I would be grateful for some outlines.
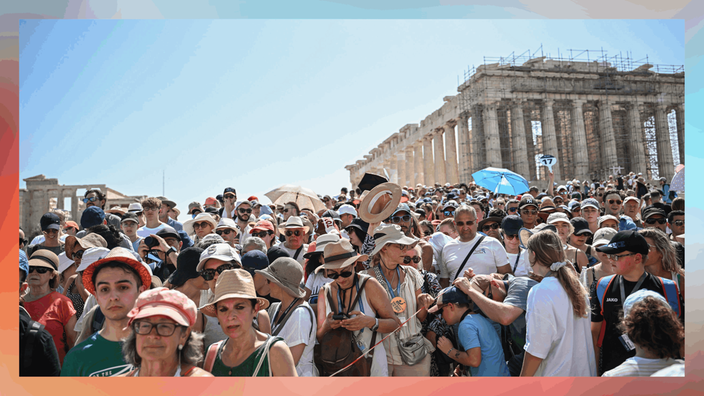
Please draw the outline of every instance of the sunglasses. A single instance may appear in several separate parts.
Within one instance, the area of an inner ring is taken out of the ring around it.
[[[294,235],[297,237],[303,235],[303,231],[299,230],[294,230],[296,231],[287,231],[285,232],[285,236],[289,237],[293,235]]]
[[[238,210],[239,212],[244,214],[245,213],[251,214],[252,213],[252,209],[251,208],[249,209],[239,208]]]
[[[19,240],[19,244],[21,245],[26,244],[29,242],[27,241],[29,240],[25,239],[20,238]]]
[[[684,220],[677,220],[673,222],[673,225],[678,226],[684,226]]]
[[[654,224],[656,223],[661,224],[661,225],[666,223],[666,219],[662,218],[654,219],[650,218],[652,219],[648,219],[644,222],[647,224]]]
[[[48,234],[57,233],[58,233],[58,230],[56,229],[46,229],[48,230],[44,230],[43,232]]]
[[[28,272],[31,273],[35,271],[40,274],[44,274],[50,271],[52,269],[45,267],[40,267],[30,266]]]
[[[214,269],[207,269],[200,271],[200,275],[205,281],[209,281],[214,279],[216,272],[220,275],[223,271],[232,269],[235,267],[231,264],[224,264]]]
[[[266,231],[268,232],[254,232],[250,234],[255,237],[264,238],[271,234],[269,233],[271,232]]]
[[[223,196],[225,197],[223,198],[228,199],[233,199],[237,197],[233,194],[227,194]]]
[[[431,231],[425,231],[423,232],[424,236],[430,236],[434,233]],[[348,233],[349,235],[349,232]]]
[[[510,212],[514,212],[518,210],[518,208],[516,207],[511,207],[507,209],[509,213]]]
[[[607,203],[611,204],[615,204],[619,205],[623,203],[622,202],[621,200],[616,200],[612,199],[607,201],[609,202]]]
[[[85,203],[91,202],[95,202],[99,199],[95,196],[94,196],[90,198],[84,198],[82,201]]]
[[[194,229],[200,228],[204,228],[209,225],[211,225],[210,223],[206,222],[203,222],[199,223],[194,223],[193,226]]]
[[[504,238],[510,240],[516,239],[518,238],[518,234],[511,235],[507,234],[506,235],[505,233]]]
[[[155,211],[159,210],[159,208],[153,207],[143,207],[143,212],[148,212]]]
[[[414,257],[409,256],[405,256],[403,260],[403,263],[406,264],[410,264],[412,260],[413,264],[417,264],[421,261],[421,257],[417,256],[412,256]]]
[[[217,230],[216,233],[218,235],[228,235],[234,231],[230,229],[225,229],[223,230]]]
[[[395,246],[403,252],[408,250],[410,246],[408,245],[394,244],[390,244],[388,245],[393,245]]]
[[[353,274],[353,271],[345,271],[341,273],[332,272],[334,273],[332,273],[328,272],[327,275],[328,278],[335,280],[339,278],[339,277],[346,278],[347,278]]]
[[[459,221],[455,221],[455,225],[461,227],[467,225],[467,226],[471,226],[475,224],[476,220],[472,221],[469,221],[465,222]]]
[[[78,251],[73,253],[73,255],[72,255],[74,260],[79,259],[81,259],[84,253],[84,250],[80,250]]]
[[[443,212],[445,216],[454,216],[454,211],[445,211]]]
[[[493,230],[497,230],[499,228],[499,224],[498,223],[494,223],[492,224],[483,226],[482,229],[483,232],[486,232],[493,229]]]
[[[149,322],[143,321],[133,323],[133,328],[136,333],[140,335],[146,335],[150,334],[153,328],[156,328],[157,333],[159,336],[168,337],[174,334],[177,327],[181,327],[180,325],[173,323],[163,323],[153,324]]]
[[[538,213],[537,210],[521,210],[520,212],[521,214],[532,215],[536,215]]]
[[[393,223],[407,222],[410,221],[411,217],[411,215],[404,215],[402,216],[394,216],[390,217],[390,222]]]

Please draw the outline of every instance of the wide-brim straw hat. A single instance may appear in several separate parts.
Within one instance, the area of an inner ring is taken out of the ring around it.
[[[248,271],[241,269],[234,269],[224,271],[220,274],[217,281],[213,298],[209,303],[200,308],[201,312],[208,316],[217,317],[215,304],[226,299],[239,298],[253,300],[255,298],[260,305],[260,309],[266,309],[269,305],[269,301],[261,297],[257,297],[253,279]]]
[[[122,216],[123,215],[127,212],[127,209],[119,206],[115,206],[106,211],[106,213],[109,213],[118,215]]]
[[[305,233],[309,233],[310,227],[305,225],[302,218],[299,216],[290,216],[286,222],[286,223],[282,224],[278,227],[280,234],[284,234],[287,229],[294,229],[303,228]]]
[[[214,230],[217,226],[217,223],[211,215],[207,213],[199,213],[195,218],[187,220],[183,224],[183,228],[185,232],[189,235],[193,235],[195,232],[193,225],[195,223],[199,223],[205,221],[211,223]]]
[[[303,268],[297,261],[292,258],[283,257],[277,259],[266,268],[262,270],[256,270],[255,272],[263,276],[280,287],[290,295],[296,298],[303,298],[305,295],[305,290],[300,287],[301,280],[303,279]]]
[[[107,248],[107,243],[105,239],[100,235],[95,233],[90,233],[81,238],[78,238],[74,236],[68,236],[65,241],[65,247],[66,257],[73,260],[73,254],[78,251],[82,250],[86,250],[90,248],[99,247]]]
[[[389,243],[394,243],[402,245],[406,245],[412,248],[419,242],[419,239],[409,237],[404,234],[400,226],[393,224],[388,225],[381,225],[374,230],[375,247],[371,254],[372,256],[378,253],[383,247],[385,245]]]
[[[364,261],[368,259],[368,255],[358,255],[355,251],[348,239],[340,239],[339,241],[326,244],[323,253],[323,257],[324,263],[315,270],[316,273],[324,269],[338,269],[347,267],[359,261]]]
[[[364,198],[360,204],[358,213],[361,219],[369,223],[375,223],[383,221],[389,217],[394,212],[398,206],[402,197],[402,193],[401,188],[398,184],[387,182],[374,187]]]
[[[129,250],[121,247],[117,247],[112,249],[108,255],[92,264],[82,272],[82,280],[85,290],[92,294],[95,294],[95,286],[92,279],[93,274],[102,264],[113,261],[122,262],[133,268],[139,275],[143,285],[150,285],[152,281],[151,277],[152,275],[149,271],[146,266],[136,259],[134,254]]]

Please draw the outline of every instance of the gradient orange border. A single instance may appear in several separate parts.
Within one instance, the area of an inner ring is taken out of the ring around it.
[[[321,395],[336,394],[349,395],[399,393],[404,394],[462,394],[473,392],[511,394],[565,393],[578,394],[693,394],[704,387],[700,379],[704,373],[704,362],[701,352],[704,343],[698,333],[704,323],[688,323],[686,377],[677,379],[581,378],[501,379],[445,378],[441,379],[413,378],[350,379],[346,378],[254,379],[160,379],[18,378],[18,332],[16,300],[17,273],[14,269],[11,276],[0,277],[0,310],[3,318],[0,325],[0,394],[14,395],[37,394],[123,394],[127,391],[135,391],[141,394],[197,394],[246,393],[272,394],[283,392],[299,395]],[[0,237],[4,241],[14,240],[19,218],[19,62],[18,19],[52,19],[95,18],[94,1],[44,0],[31,5],[13,4],[13,13],[0,13],[0,170],[0,211],[5,210],[0,219]],[[637,5],[635,1],[606,3],[581,1],[573,4],[592,17],[653,18],[684,14],[683,10],[694,11],[688,2],[682,4],[682,9],[665,10],[655,1],[651,6]],[[495,9],[500,15],[508,15],[515,10],[536,13],[536,17],[566,18],[575,17],[568,13],[557,11],[544,1],[522,0],[508,8],[485,6],[480,12],[487,12],[487,8]],[[243,15],[242,9],[217,12],[219,18],[264,18],[271,14],[263,4],[261,8],[249,5],[255,15]],[[16,268],[18,245],[5,243],[0,246],[2,268]],[[161,17],[158,7],[150,1],[145,0],[146,5],[130,12],[144,18]],[[704,36],[697,32],[702,11],[687,14],[688,21],[695,21],[686,29],[693,35]],[[185,6],[170,6],[168,16],[188,18],[194,15]],[[326,15],[311,7],[302,10],[296,12],[312,17],[335,18],[337,14]],[[430,7],[439,7],[443,18],[457,18],[448,8],[429,0]],[[374,13],[381,9],[362,9],[363,17],[389,17],[388,12]],[[119,10],[106,18],[122,18]],[[403,11],[416,8],[422,11],[419,6],[404,6]],[[17,8],[32,10],[26,13],[17,13]],[[353,3],[341,0],[329,3]],[[471,13],[461,15],[466,18],[473,17]]]

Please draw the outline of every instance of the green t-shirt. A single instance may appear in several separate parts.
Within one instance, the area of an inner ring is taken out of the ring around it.
[[[96,377],[105,377],[114,376],[126,373],[133,369],[132,365],[125,362],[122,353],[122,343],[108,340],[99,335],[99,333],[95,333],[89,338],[77,345],[69,351],[65,358],[61,372],[61,376]]]
[[[218,349],[211,373],[215,376],[252,376],[264,352],[265,343],[261,345],[244,361],[238,367],[230,367],[225,365],[222,361],[221,355],[227,340],[224,341]],[[259,377],[266,377],[270,376],[268,366],[268,362],[269,354],[264,359],[257,375]],[[274,343],[284,340],[280,337],[274,337],[270,344],[269,350]]]

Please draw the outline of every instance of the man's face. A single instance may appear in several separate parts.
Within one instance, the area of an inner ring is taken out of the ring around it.
[[[683,215],[679,215],[677,216],[673,216],[673,218],[672,223],[668,223],[669,226],[672,231],[673,235],[677,236],[685,233],[684,224],[684,220],[685,220]]]
[[[481,231],[488,235],[492,237],[500,240],[501,239],[500,235],[499,228],[500,225],[496,222],[495,222],[490,221],[483,224],[482,229]]]
[[[228,205],[231,207],[233,207],[237,197],[235,196],[237,195],[232,192],[228,192],[223,195],[223,201],[226,206]]]
[[[478,225],[478,221],[476,217],[473,217],[471,213],[460,213],[460,215],[455,217],[454,221],[461,241],[466,242],[472,240],[476,235]]]
[[[525,206],[521,209],[520,210],[520,216],[524,223],[530,225],[535,223],[537,219],[538,210],[536,206],[528,205],[530,206]]]
[[[97,206],[102,208],[105,202],[104,200],[99,200],[97,194],[94,192],[92,192],[85,196],[85,198],[89,200],[85,203],[86,208],[93,206]]]
[[[296,207],[294,207],[290,205],[285,205],[283,211],[284,221],[289,220],[287,219],[291,216],[297,216],[298,214],[295,208]]]
[[[171,208],[166,204],[162,204],[162,205],[159,209],[159,219],[165,222],[168,220],[168,214]]]
[[[143,211],[147,221],[150,222],[157,221],[161,207],[144,206]]]
[[[232,246],[234,246],[235,242],[235,239],[237,239],[237,231],[230,228],[222,228],[216,230],[216,234],[220,235],[226,242]]]
[[[455,239],[459,236],[457,231],[452,229],[450,225],[446,224],[440,227],[440,232],[441,232],[446,235],[453,239]]]
[[[251,207],[252,206],[246,203],[244,203],[239,205],[237,209],[237,217],[239,221],[243,222],[247,222],[252,212]]]
[[[599,211],[595,208],[591,206],[588,206],[582,209],[582,213],[583,217],[587,220],[588,223],[594,223],[598,221],[599,213]]]
[[[607,214],[618,215],[622,207],[622,201],[619,195],[615,194],[610,194],[606,196],[604,202]]]
[[[517,215],[518,213],[518,208],[519,204],[517,203],[509,203],[506,209],[507,214],[510,215]]]
[[[96,299],[104,316],[110,320],[117,321],[125,319],[128,313],[132,309],[137,298],[141,291],[146,290],[146,286],[138,287],[138,280],[135,274],[122,268],[104,268],[98,272],[95,281]]]
[[[644,228],[657,228],[666,233],[666,218],[659,214],[655,214],[657,215],[652,215],[646,220],[643,223]]]
[[[625,251],[611,256],[617,258],[614,260],[610,260],[613,269],[615,274],[620,275],[627,274],[633,270],[642,258],[641,254],[634,254],[631,252]]]
[[[347,227],[354,220],[354,216],[352,214],[346,213],[345,214],[341,214],[340,216],[342,223],[342,227],[343,229]]]
[[[472,204],[472,205],[475,209],[477,216],[476,220],[477,222],[483,220],[484,216],[484,213],[482,208],[481,205],[477,204]]]
[[[390,223],[393,224],[399,225],[404,233],[404,234],[408,236],[410,232],[410,227],[412,220],[409,213],[405,211],[401,211],[394,214],[390,217]]]
[[[303,240],[305,235],[305,228],[287,228],[285,231],[285,237],[289,248],[293,249],[297,249],[303,244]]]
[[[135,236],[138,228],[138,223],[131,221],[126,220],[121,223],[121,227],[123,231],[126,235],[131,237]]]
[[[628,200],[624,205],[624,214],[630,217],[634,220],[638,212],[639,204],[634,200]]]

